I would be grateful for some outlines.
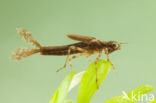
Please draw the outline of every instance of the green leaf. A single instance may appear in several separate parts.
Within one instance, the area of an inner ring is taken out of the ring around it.
[[[73,103],[73,101],[72,100],[68,100],[63,103]]]
[[[156,99],[153,99],[155,100],[147,103],[156,103]]]
[[[115,97],[105,102],[106,103],[136,103],[142,95],[147,93],[148,92],[152,91],[154,88],[153,86],[147,85],[143,85],[141,86],[140,86],[132,91],[123,95]]]
[[[68,93],[69,87],[71,83],[72,79],[75,74],[75,72],[72,72],[68,74],[63,81],[59,87],[55,92],[52,97],[49,103],[64,103],[66,97]]]
[[[89,103],[89,102],[96,91],[97,90],[96,79],[95,63],[92,63],[87,69],[84,74],[81,80],[79,88],[77,103]],[[104,60],[99,60],[97,64],[98,72],[98,86],[100,86],[103,81],[108,73],[110,69],[112,66],[113,65],[109,62]]]
[[[75,74],[72,80],[70,85],[68,93],[69,91],[70,93],[70,90],[80,83],[82,77],[85,71],[82,71],[82,72]]]

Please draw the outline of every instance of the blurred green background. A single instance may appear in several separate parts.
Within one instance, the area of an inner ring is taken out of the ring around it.
[[[156,51],[156,9],[156,0],[43,0],[6,0],[0,0],[0,51],[1,49],[0,58],[0,103],[48,103],[52,95],[63,79],[70,71],[69,66],[65,69],[58,73],[54,72],[59,68],[63,66],[66,57],[48,56],[42,56],[37,54],[17,62],[10,60],[12,50],[19,47],[32,47],[20,39],[17,34],[16,28],[22,27],[28,29],[32,33],[33,37],[41,43],[41,45],[49,46],[67,44],[77,42],[71,40],[66,37],[66,33],[73,33],[96,37],[104,41],[115,40],[115,41],[128,42],[128,45],[122,45],[121,51],[114,52],[110,57],[118,72],[117,74],[111,71],[100,88],[92,98],[91,103],[102,103],[108,99],[122,94],[122,91],[129,91],[140,85],[145,84],[153,85],[156,89]],[[73,61],[71,61],[76,72],[79,72],[85,70],[89,64],[88,60],[84,56]],[[69,93],[68,98],[76,101],[78,89],[78,86]],[[96,55],[91,57],[92,60],[95,60]],[[102,58],[106,58],[104,54]],[[152,93],[156,94],[156,90]]]

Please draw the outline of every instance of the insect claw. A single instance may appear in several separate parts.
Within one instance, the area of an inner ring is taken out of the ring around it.
[[[117,73],[117,71],[112,63],[112,67],[115,73]]]
[[[65,64],[64,66],[60,68],[55,72],[58,72],[65,68],[66,66]]]
[[[98,80],[96,78],[96,83],[97,89],[99,89]]]
[[[108,60],[112,65],[112,67],[115,73],[117,73],[117,71],[112,63],[109,58],[109,55],[107,58],[107,62]]]
[[[59,69],[55,72],[58,72],[62,69]]]

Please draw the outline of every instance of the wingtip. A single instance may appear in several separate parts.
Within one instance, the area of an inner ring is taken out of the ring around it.
[[[78,34],[67,34],[66,36],[70,38],[76,37],[77,36],[81,36]]]
[[[73,35],[72,34],[68,34],[65,36],[69,37]]]

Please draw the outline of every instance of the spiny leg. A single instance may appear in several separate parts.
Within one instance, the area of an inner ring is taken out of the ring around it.
[[[80,53],[76,55],[75,55],[70,58],[69,57],[69,62],[71,69],[72,67],[72,63],[71,62],[72,60],[84,55],[86,54],[84,53]],[[90,61],[88,62],[92,63],[91,58],[90,60],[89,55],[86,55],[86,58]]]
[[[85,55],[83,54],[87,51],[86,50],[79,47],[71,46],[71,49],[76,50],[83,52],[84,53],[80,53],[71,57],[70,59],[69,57],[69,64],[72,70],[73,70],[71,61],[76,58],[81,57],[79,56]]]
[[[56,72],[58,72],[66,67],[67,62],[68,62],[71,51],[72,50],[76,50],[80,51],[85,52],[85,50],[81,48],[73,46],[70,46],[68,50],[68,52],[64,66],[57,70]],[[72,70],[73,72],[72,66],[72,65],[73,64],[69,63]]]
[[[83,49],[80,48],[78,49],[82,49],[80,50],[84,52],[82,53],[80,53],[70,58],[70,61],[80,56],[81,56],[85,55],[89,62],[92,63],[92,60],[88,57],[91,56],[86,53],[87,51]]]
[[[70,58],[69,57],[69,62],[71,69],[72,67],[72,63],[71,62],[72,60],[84,55],[86,54],[84,53],[80,53],[76,55],[75,55]],[[90,63],[92,63],[91,58],[90,60],[89,55],[86,55],[86,57]]]
[[[110,61],[109,56],[108,49],[107,48],[105,49],[104,50],[107,57],[107,61]]]
[[[86,55],[86,57],[91,64],[92,62],[92,61],[89,57],[89,55]]]
[[[98,83],[98,72],[97,63],[101,56],[101,53],[103,52],[99,51],[99,53],[96,59],[95,64],[96,76],[96,82],[97,88],[99,88]]]
[[[84,55],[84,53],[80,53],[76,55],[75,55],[70,58],[69,59],[69,64],[72,69],[72,63],[71,62],[72,60]]]
[[[113,70],[117,73],[117,72],[114,66],[110,60],[109,57],[108,49],[107,48],[105,49],[104,50],[107,57],[107,61],[109,61],[112,65]]]
[[[65,68],[69,58],[71,50],[71,47],[70,49],[69,47],[68,52],[65,62],[64,66],[57,70],[56,72],[58,72],[63,69]]]
[[[80,53],[76,55],[75,55],[70,58],[69,57],[69,61],[73,61],[72,60],[84,55],[84,53]]]

